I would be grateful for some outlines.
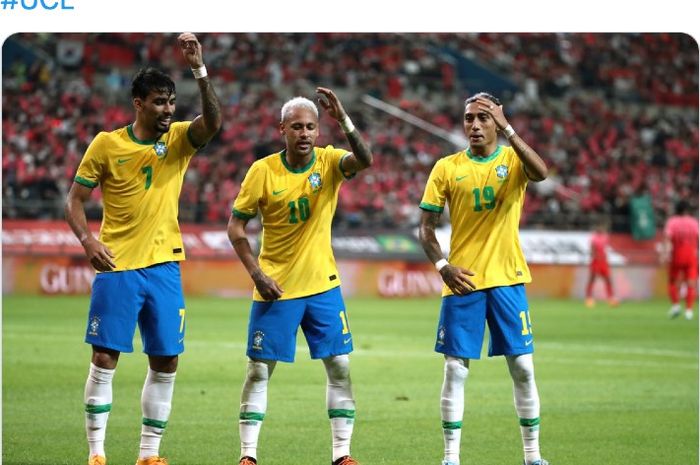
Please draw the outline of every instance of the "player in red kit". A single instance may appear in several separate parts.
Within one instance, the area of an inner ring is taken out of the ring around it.
[[[679,291],[681,284],[685,283],[686,287],[685,301],[686,301],[685,317],[690,320],[693,316],[693,306],[696,295],[696,283],[698,275],[698,220],[691,213],[690,205],[687,201],[683,200],[677,204],[676,215],[672,216],[667,220],[664,230],[664,243],[662,260],[669,263],[668,274],[668,292],[672,305],[669,311],[669,318],[676,318],[681,312]]]
[[[609,239],[606,222],[602,221],[596,226],[596,230],[592,235],[590,241],[590,247],[591,261],[589,267],[589,278],[586,290],[586,298],[585,302],[586,306],[590,308],[595,305],[595,301],[593,297],[593,287],[598,277],[602,278],[605,284],[606,295],[609,305],[616,306],[618,302],[614,295],[609,265],[607,258],[607,250],[609,246]]]

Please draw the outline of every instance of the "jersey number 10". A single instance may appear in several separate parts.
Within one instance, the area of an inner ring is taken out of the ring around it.
[[[308,198],[302,197],[296,201],[292,201],[288,203],[289,211],[289,223],[294,224],[299,223],[299,217],[302,221],[306,221],[310,216],[310,204]]]

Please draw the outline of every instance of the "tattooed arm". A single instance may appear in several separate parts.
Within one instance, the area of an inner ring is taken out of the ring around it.
[[[372,165],[373,159],[372,154],[364,139],[349,119],[340,101],[333,91],[319,86],[316,91],[326,99],[320,97],[319,101],[324,109],[343,126],[346,137],[352,149],[352,154],[344,158],[342,168],[344,172],[356,173]],[[344,127],[349,122],[351,128]]]
[[[435,234],[435,230],[439,222],[440,213],[424,210],[422,210],[419,231],[419,238],[422,246],[427,256],[432,263],[436,263],[440,260],[444,258],[438,241]],[[466,294],[475,288],[475,284],[467,277],[475,275],[472,271],[456,266],[454,266],[448,263],[439,270],[440,275],[445,283],[455,294],[460,295]]]
[[[220,129],[222,122],[221,106],[209,77],[205,75],[196,79],[200,91],[202,103],[202,114],[196,117],[189,128],[191,140],[194,146],[198,147],[207,143]],[[202,48],[195,35],[191,33],[183,33],[178,37],[178,41],[182,50],[183,56],[193,70],[203,67]]]

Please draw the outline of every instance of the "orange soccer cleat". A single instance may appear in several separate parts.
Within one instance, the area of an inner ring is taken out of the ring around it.
[[[89,458],[88,465],[106,465],[106,458],[103,456],[97,455],[93,455]]]
[[[332,465],[359,465],[359,463],[355,459],[348,455],[344,456],[343,456],[332,462]]]
[[[168,465],[166,459],[162,457],[154,456],[146,458],[140,458],[137,460],[136,465]]]

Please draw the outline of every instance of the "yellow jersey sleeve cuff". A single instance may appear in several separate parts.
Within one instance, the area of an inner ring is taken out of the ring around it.
[[[91,188],[95,188],[98,184],[98,182],[89,180],[81,177],[77,175],[74,179],[75,182],[84,186]]]
[[[233,209],[232,212],[233,216],[234,216],[241,219],[248,220],[249,220],[253,218],[258,214],[248,214],[235,209]]]
[[[420,208],[424,210],[433,212],[442,213],[444,209],[444,207],[442,207],[423,202],[421,202],[419,206]]]

